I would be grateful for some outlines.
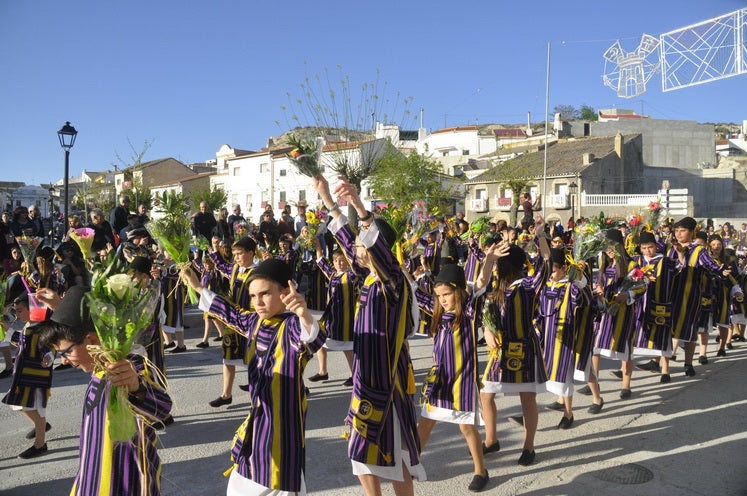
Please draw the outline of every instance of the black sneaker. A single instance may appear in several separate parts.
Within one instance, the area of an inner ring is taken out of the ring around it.
[[[174,348],[176,345],[175,341],[170,343],[163,346],[165,347],[162,348],[167,349]]]
[[[232,397],[224,398],[221,396],[216,399],[209,402],[210,407],[218,407],[226,405],[230,405],[232,402]]]
[[[632,393],[630,389],[621,389],[620,394],[620,399],[628,399],[631,397]]]
[[[36,434],[35,433],[35,429],[33,428],[25,435],[26,439],[34,439]],[[45,429],[45,433],[51,430],[51,426],[47,421]]]
[[[507,418],[509,419],[508,420],[513,423],[520,426],[523,426],[524,424],[523,416],[511,416]]]
[[[344,387],[352,387],[353,385],[353,379],[354,378],[350,377],[344,381],[343,384]]]
[[[694,367],[690,364],[686,364],[684,367],[684,372],[686,376],[691,377],[695,376],[696,374]]]
[[[19,454],[18,457],[24,459],[29,459],[44,455],[48,450],[46,442],[42,447],[38,448],[32,446],[28,449]]]
[[[212,340],[215,342],[220,342],[224,339],[223,338],[222,336],[219,336],[215,338]]]
[[[716,354],[717,357],[724,357],[726,356],[725,349],[719,349]]]
[[[486,447],[485,443],[482,443],[482,450],[483,454],[487,454],[496,452],[500,451],[500,443],[501,442],[497,441],[491,445]]]
[[[205,341],[204,341],[194,345],[198,348],[208,348],[209,346],[209,342]]]
[[[660,379],[660,383],[666,384],[671,382],[671,378],[670,374],[662,374]]]
[[[238,388],[243,391],[248,392],[249,390],[249,384],[244,384],[246,385],[239,385]]]
[[[613,370],[609,372],[612,373],[610,374],[614,376],[619,379],[623,378],[623,374],[622,370]]]
[[[529,451],[524,449],[518,461],[518,464],[524,466],[529,466],[534,462],[535,458],[535,451]]]
[[[179,353],[186,352],[187,350],[186,345],[184,346],[177,346],[170,350],[170,353]]]
[[[564,404],[557,401],[554,401],[553,403],[546,405],[545,406],[546,409],[556,411],[564,411],[565,409]]]
[[[486,486],[489,480],[489,474],[486,468],[484,475],[474,475],[472,480],[467,489],[472,492],[479,492],[483,490]]]
[[[311,382],[327,381],[329,378],[328,374],[320,374],[318,373],[313,376],[307,379]]]
[[[733,348],[733,344],[731,342],[727,342],[729,343],[726,343],[726,348],[730,350],[734,349]]]
[[[653,360],[649,360],[649,361],[643,364],[637,364],[636,367],[641,370],[657,373],[661,372],[660,371],[660,365],[657,361]]]
[[[565,430],[569,429],[573,424],[574,418],[572,415],[570,418],[563,416],[560,421],[558,425],[558,429]]]
[[[699,364],[704,365],[708,364],[708,360],[706,356],[702,355],[698,357]],[[688,365],[684,366],[687,367],[687,366]]]

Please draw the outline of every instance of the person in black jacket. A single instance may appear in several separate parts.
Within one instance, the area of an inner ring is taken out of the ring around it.
[[[130,214],[129,204],[130,206],[130,198],[126,195],[122,195],[120,199],[120,204],[111,211],[109,222],[114,232],[118,233],[128,225],[128,217]]]

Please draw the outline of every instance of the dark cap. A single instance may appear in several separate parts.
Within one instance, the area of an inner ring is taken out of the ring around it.
[[[148,237],[149,235],[148,231],[145,228],[139,227],[131,229],[127,232],[127,240],[130,241],[134,240],[135,238],[142,237]]]
[[[617,243],[622,244],[624,243],[622,232],[618,229],[608,229],[606,232],[606,237],[607,239]]]
[[[653,233],[649,231],[642,231],[639,236],[639,244],[654,243],[656,243],[656,239]]]
[[[561,248],[550,248],[551,257],[550,258],[553,263],[556,263],[562,266],[567,264],[566,259],[566,253],[565,249]]]
[[[59,304],[52,314],[50,320],[59,324],[74,328],[84,327],[89,330],[93,329],[90,319],[87,305],[83,303],[84,297],[90,290],[90,287],[76,285],[71,287],[66,291]]]
[[[391,249],[395,242],[397,237],[396,233],[392,227],[384,220],[380,218],[375,218],[374,221],[378,229],[380,234],[383,238],[387,246]]]
[[[249,281],[259,278],[269,279],[278,283],[283,288],[288,288],[288,282],[292,277],[292,272],[290,266],[284,261],[277,259],[268,259],[263,261],[252,270]]]
[[[252,252],[256,251],[256,242],[252,238],[248,236],[244,236],[238,240],[233,243],[232,247],[238,247],[243,249],[246,251],[252,251]]]
[[[687,229],[692,231],[696,229],[697,223],[695,219],[691,217],[684,217],[673,224],[672,228],[677,228],[679,227]]]
[[[504,274],[510,271],[516,271],[522,269],[526,261],[526,252],[517,245],[510,245],[509,252],[507,256],[499,258],[497,262],[499,274]]]
[[[466,289],[466,279],[464,271],[461,266],[452,263],[442,266],[437,276],[435,277],[434,284],[447,284],[464,289]]]
[[[129,268],[132,271],[144,274],[150,274],[152,267],[152,261],[149,257],[141,256],[135,256],[130,263]]]

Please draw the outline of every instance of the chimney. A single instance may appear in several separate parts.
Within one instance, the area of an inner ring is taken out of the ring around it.
[[[583,156],[583,165],[592,165],[594,161],[595,158],[593,153],[584,153]]]

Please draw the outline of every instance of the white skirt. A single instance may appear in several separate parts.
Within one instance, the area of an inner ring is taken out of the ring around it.
[[[461,424],[472,425],[476,427],[484,424],[479,408],[480,408],[479,396],[475,394],[475,403],[473,411],[459,411],[440,407],[428,404],[424,404],[421,409],[421,417],[427,418],[432,420],[457,424]]]
[[[328,338],[323,346],[330,351],[353,351],[353,341],[342,341]]]
[[[305,480],[303,472],[301,474],[301,490],[298,492],[292,492],[279,490],[275,490],[268,488],[242,476],[234,469],[230,475],[226,492],[226,496],[306,496],[306,491]]]
[[[25,407],[14,405],[9,405],[10,409],[14,411],[37,411],[40,417],[46,418],[46,409],[43,405],[44,397],[44,392],[38,389],[35,392],[34,403],[34,407]]]
[[[427,478],[424,468],[420,463],[414,466],[410,465],[410,458],[409,451],[402,449],[402,444],[401,435],[397,435],[401,430],[400,424],[396,411],[392,410],[395,434],[394,439],[394,450],[395,466],[382,466],[367,464],[353,460],[351,462],[354,475],[373,475],[382,479],[397,481],[401,482],[404,481],[403,474],[403,463],[407,468],[409,473],[413,479],[424,482]]]

